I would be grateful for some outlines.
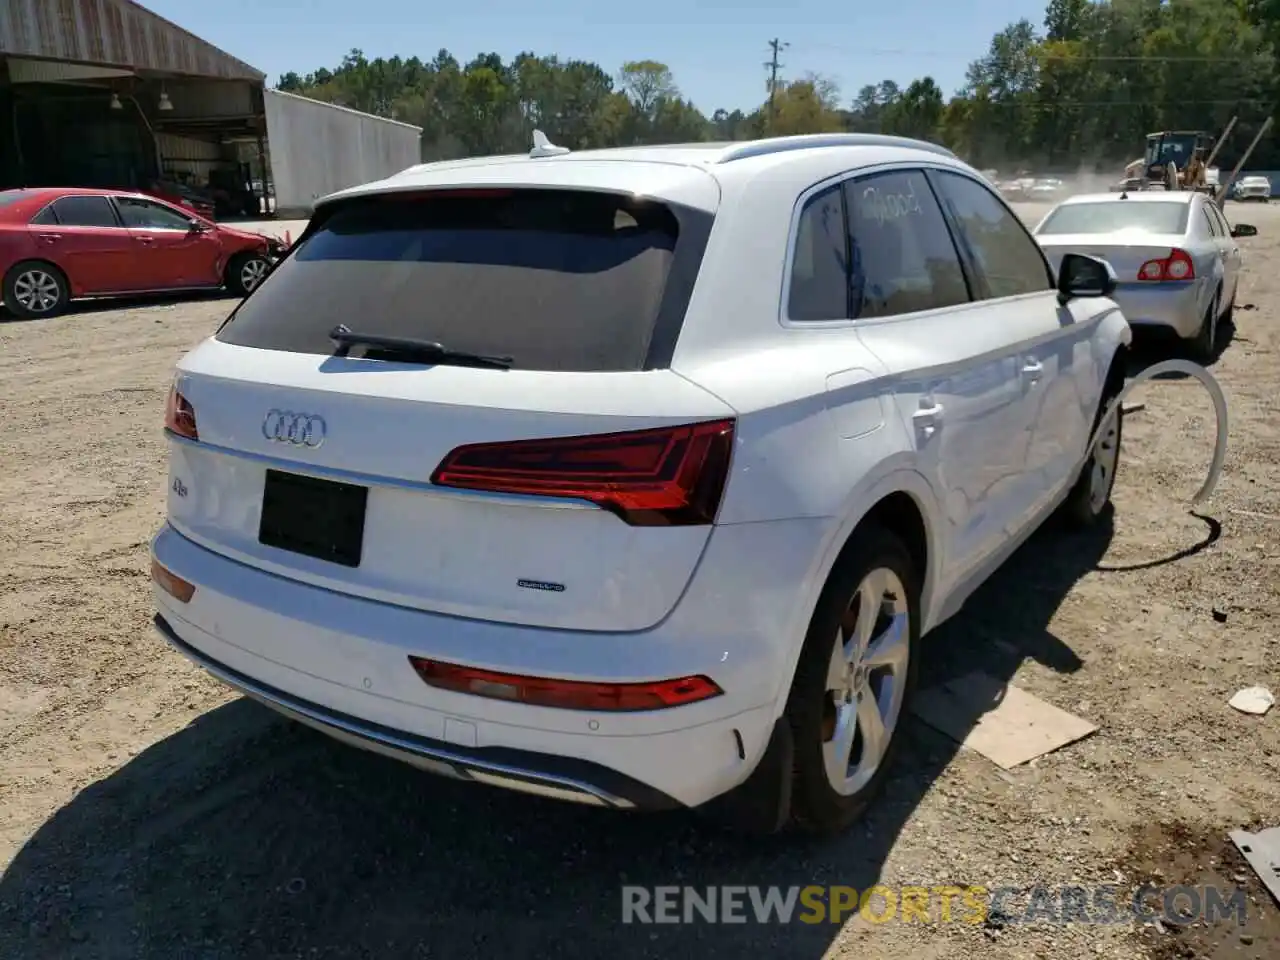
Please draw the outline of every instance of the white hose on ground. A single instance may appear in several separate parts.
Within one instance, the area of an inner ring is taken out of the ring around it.
[[[1092,455],[1103,434],[1103,428],[1133,389],[1137,386],[1162,374],[1173,372],[1183,373],[1198,380],[1207,390],[1214,404],[1216,421],[1216,438],[1213,458],[1205,482],[1189,503],[1193,507],[1203,502],[1212,494],[1220,477],[1226,454],[1228,438],[1228,414],[1226,398],[1221,386],[1206,368],[1190,361],[1181,359],[1170,359],[1152,365],[1130,380],[1108,406],[1089,444],[1086,459]]]

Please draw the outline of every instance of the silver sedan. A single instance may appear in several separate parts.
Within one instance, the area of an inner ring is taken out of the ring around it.
[[[1237,238],[1257,235],[1256,227],[1244,224],[1231,227],[1216,204],[1205,194],[1189,191],[1148,191],[1083,195],[1068,198],[1049,212],[1033,231],[1056,271],[1064,253],[1073,252],[1103,258],[1111,264],[1120,283],[1113,297],[1132,326],[1166,327],[1185,340],[1199,360],[1213,359],[1219,323],[1232,317],[1242,259]]]

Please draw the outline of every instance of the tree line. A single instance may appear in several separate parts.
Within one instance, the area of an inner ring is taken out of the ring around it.
[[[717,109],[708,117],[683,95],[669,66],[651,58],[626,62],[615,75],[596,63],[527,52],[507,62],[492,52],[463,63],[444,49],[429,61],[414,57],[369,58],[353,49],[336,68],[282,75],[278,88],[423,127],[423,160],[528,150],[533,129],[542,129],[552,141],[575,149],[655,143],[750,139],[763,136],[842,131],[882,132],[926,139],[947,145],[976,166],[1068,172],[1109,171],[1141,155],[1146,133],[1164,129],[1221,131],[1233,115],[1240,119],[1219,158],[1230,166],[1276,106],[1280,79],[1280,0],[1049,0],[1041,25],[1023,18],[994,34],[985,53],[969,65],[962,87],[948,98],[933,77],[863,86],[850,100],[830,78],[815,74],[777,81],[752,111]],[[1280,138],[1266,136],[1248,164],[1253,169],[1280,168]]]

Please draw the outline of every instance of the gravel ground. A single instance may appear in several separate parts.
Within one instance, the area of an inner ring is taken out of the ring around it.
[[[229,312],[231,300],[212,298],[84,307],[52,321],[0,324],[0,556],[0,752],[0,958],[108,958],[464,957],[739,956],[762,949],[777,957],[865,956],[919,960],[1133,958],[1259,958],[1280,956],[1277,909],[1226,841],[1226,831],[1280,817],[1280,708],[1264,718],[1240,716],[1225,705],[1236,689],[1261,682],[1279,690],[1280,420],[1275,414],[1280,310],[1280,216],[1275,207],[1230,207],[1230,216],[1257,224],[1237,309],[1237,328],[1214,368],[1231,397],[1231,449],[1219,491],[1197,517],[1182,506],[1201,482],[1211,453],[1212,410],[1192,381],[1167,379],[1142,388],[1146,408],[1127,421],[1114,531],[1082,537],[1044,530],[956,618],[929,639],[926,684],[981,667],[1099,725],[1096,736],[1009,773],[914,722],[895,781],[867,821],[833,842],[785,838],[749,843],[722,835],[688,814],[628,818],[439,780],[332,743],[231,695],[151,635],[146,543],[161,521],[165,470],[159,419],[172,364]],[[1188,882],[1246,889],[1248,924],[1019,924],[1023,898],[981,923],[929,923],[872,922],[651,926],[621,924],[621,885],[848,885],[861,890],[876,882],[891,885],[1119,885],[1123,902],[1137,884]],[[1168,347],[1153,343],[1143,359],[1157,360]]]

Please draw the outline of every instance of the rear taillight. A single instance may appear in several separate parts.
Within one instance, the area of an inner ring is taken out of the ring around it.
[[[439,689],[540,706],[568,709],[623,712],[665,709],[709,699],[723,694],[721,688],[706,676],[690,676],[667,680],[635,683],[603,683],[554,679],[502,673],[430,660],[411,656],[409,660],[414,670],[427,685]]]
[[[180,393],[175,385],[171,389],[166,405],[165,422],[165,429],[181,437],[192,440],[198,440],[198,435],[195,412],[189,401]]]
[[[1186,281],[1195,279],[1194,263],[1190,255],[1180,249],[1173,249],[1168,257],[1150,260],[1142,264],[1137,276],[1137,280],[1157,282]]]
[[[734,420],[719,420],[689,425],[591,436],[467,445],[454,449],[439,465],[430,479],[434,485],[482,491],[586,500],[605,508],[633,526],[706,525],[714,520],[728,475],[734,431]]]

